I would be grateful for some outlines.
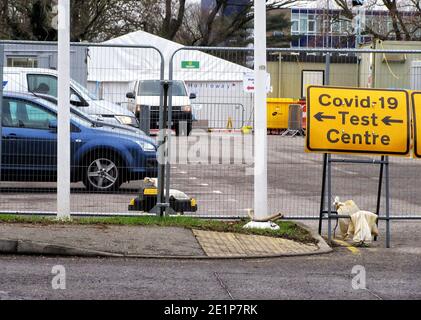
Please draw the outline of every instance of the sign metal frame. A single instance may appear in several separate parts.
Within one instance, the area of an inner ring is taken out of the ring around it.
[[[322,231],[323,219],[328,219],[328,242],[332,243],[332,221],[341,218],[351,218],[348,216],[339,216],[337,211],[332,208],[332,165],[336,163],[363,164],[372,165],[380,165],[379,179],[378,184],[376,210],[375,214],[381,219],[386,221],[386,235],[385,239],[386,247],[390,248],[391,243],[390,238],[391,233],[390,228],[390,179],[389,168],[390,164],[388,156],[382,155],[380,160],[364,160],[350,159],[332,158],[332,154],[324,154],[321,197],[319,221],[319,234],[321,235]],[[385,196],[384,217],[380,217],[381,202],[383,193],[383,184],[385,188],[384,195]]]

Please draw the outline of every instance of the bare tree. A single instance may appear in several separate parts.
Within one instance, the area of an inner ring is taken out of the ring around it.
[[[51,18],[50,14],[52,10],[53,2],[46,0],[34,0],[30,1],[18,0],[3,0],[0,17],[1,19],[0,24],[2,27],[0,32],[2,38],[24,39],[35,40],[52,40],[56,38],[56,31],[52,27],[50,22]]]
[[[385,15],[379,16],[378,20],[365,24],[364,28],[365,33],[372,35],[376,38],[383,40],[393,38],[397,40],[419,40],[418,32],[421,28],[421,9],[420,0],[369,0],[366,6],[365,5],[366,10],[381,10],[385,11]],[[354,18],[355,14],[349,1],[345,0],[334,0],[336,4],[340,7],[342,16],[343,16],[351,20]],[[391,21],[391,28],[388,29],[386,16],[390,17]]]
[[[207,11],[202,10],[199,3],[189,2],[182,0],[71,0],[71,41],[103,41],[135,31],[142,30],[155,34],[170,40],[176,40],[184,44],[197,45],[244,45],[250,41],[253,17],[253,1],[248,2],[236,10],[230,16],[224,13],[233,2],[229,0],[216,0],[213,6]],[[56,40],[57,33],[52,26],[52,20],[54,16],[53,8],[56,0],[3,0],[0,4],[0,37],[11,39],[42,40]],[[289,0],[273,1],[267,0],[267,10],[270,11],[297,2],[297,0]]]
[[[207,10],[201,10],[199,5],[193,6],[189,15],[190,19],[184,22],[180,33],[187,44],[204,46],[231,45],[241,46],[251,41],[250,34],[254,17],[253,10],[253,0],[241,6],[230,15],[223,14],[233,2],[226,0],[215,0],[214,6]],[[268,12],[277,9],[283,8],[297,2],[296,0],[284,0],[280,1],[267,1],[266,7]],[[281,16],[280,16],[279,26],[286,26]]]

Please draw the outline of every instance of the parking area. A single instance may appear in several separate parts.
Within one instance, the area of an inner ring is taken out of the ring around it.
[[[172,175],[171,188],[180,190],[197,199],[199,208],[196,214],[207,216],[247,216],[247,210],[253,207],[253,186],[252,135],[243,135],[239,133],[206,133],[197,129],[190,137],[172,137],[171,171]],[[304,137],[282,137],[278,135],[268,135],[268,156],[269,208],[271,213],[281,212],[288,217],[317,217],[319,212],[322,175],[322,155],[304,153]],[[375,165],[336,164],[332,167],[333,181],[333,195],[346,199],[352,199],[363,209],[375,212],[378,182],[379,167]],[[20,182],[10,182],[2,181],[0,185],[1,200],[0,205],[0,212],[47,212],[56,210],[56,189],[54,183]],[[418,195],[420,185],[417,175],[419,164],[416,160],[404,158],[391,158],[390,172],[391,176],[391,216],[421,216],[421,199]],[[112,193],[88,192],[81,183],[72,184],[71,207],[73,213],[128,213],[128,203],[137,195],[143,181],[134,181],[123,185],[119,191]]]

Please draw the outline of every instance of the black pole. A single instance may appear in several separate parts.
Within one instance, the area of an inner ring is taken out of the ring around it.
[[[159,211],[159,216],[163,217],[164,213],[164,208],[162,205],[165,201],[165,190],[166,167],[167,157],[167,152],[166,148],[164,148],[165,152],[164,157],[164,162],[160,163],[162,175],[162,183],[159,184],[159,193],[160,197],[158,200],[159,204],[160,202]],[[168,128],[167,121],[168,97],[168,92],[169,84],[166,80],[163,84],[164,93],[163,106],[163,116],[162,114],[163,120],[163,127],[165,131]],[[165,134],[163,143],[164,147],[167,142],[167,134],[166,136]]]
[[[380,172],[379,177],[378,194],[377,199],[376,214],[379,218],[380,213],[381,199],[382,192],[383,178],[384,168],[385,156],[382,156],[381,159]],[[375,235],[374,240],[377,241],[377,236],[376,237]],[[378,224],[378,219],[377,221],[377,226]]]
[[[319,223],[319,232],[320,236],[322,232],[322,227],[323,217],[325,206],[325,198],[326,180],[327,160],[327,154],[324,154],[323,159],[323,172],[321,196],[320,212]]]
[[[331,203],[332,197],[332,176],[331,169],[332,171],[331,162],[331,154],[328,154],[327,157],[327,205],[328,211],[327,209],[328,215],[328,240],[329,244],[331,244],[332,238],[332,229],[331,225],[332,221],[331,222],[332,216],[332,201]]]
[[[386,202],[385,206],[386,226],[386,248],[390,248],[390,197],[390,189],[389,168],[389,157],[385,156],[385,185],[385,189]]]
[[[158,189],[157,204],[150,212],[162,217],[164,214],[165,198],[164,196],[166,171],[166,161],[167,157],[166,144],[166,136],[163,131],[166,130],[167,124],[167,110],[168,98],[167,100],[168,93],[168,89],[169,85],[167,81],[161,81],[161,101],[159,111],[159,125],[158,148]]]

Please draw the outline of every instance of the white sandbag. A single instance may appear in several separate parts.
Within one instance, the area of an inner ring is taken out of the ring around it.
[[[373,240],[373,236],[378,236],[377,219],[377,215],[371,212],[365,211],[359,211],[352,214],[351,217],[351,224],[353,225],[354,231],[353,241],[358,244],[369,243]]]
[[[334,205],[338,213],[338,215],[343,215],[350,216],[354,214],[360,210],[353,200],[348,200],[344,202],[340,202],[340,201],[339,197],[336,197],[335,200]],[[349,218],[339,218],[339,225],[341,236],[345,239],[348,237],[353,236],[354,232],[354,225],[351,223]]]

